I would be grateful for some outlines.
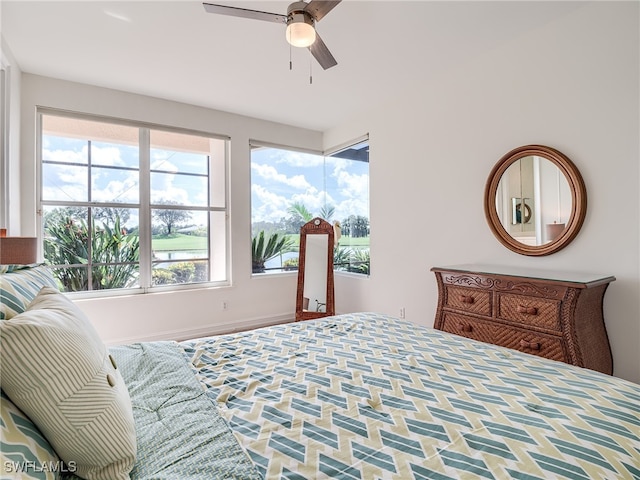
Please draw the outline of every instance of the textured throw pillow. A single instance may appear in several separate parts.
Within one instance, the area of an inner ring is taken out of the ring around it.
[[[24,312],[43,286],[50,286],[56,288],[57,284],[50,269],[46,265],[24,266],[7,265],[0,269],[0,319],[9,319],[18,314]]]
[[[2,375],[0,379],[1,387],[11,399],[39,428],[65,463],[75,465],[77,475],[88,480],[127,480],[135,460],[136,447],[134,422],[129,394],[115,363],[87,318],[70,300],[53,288],[44,287],[26,311],[9,320],[0,322]]]
[[[2,274],[11,272],[16,271],[21,269],[30,268],[38,264],[27,265],[11,264],[2,264],[4,265],[0,265],[0,274]]]
[[[59,478],[59,473],[65,468],[51,446],[30,419],[12,403],[3,391],[0,395],[1,430],[0,447],[1,474],[0,478],[10,478],[24,480],[55,480]]]

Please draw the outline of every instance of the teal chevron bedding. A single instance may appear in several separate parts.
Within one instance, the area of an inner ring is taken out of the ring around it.
[[[379,314],[358,313],[179,343],[202,385],[261,475],[268,479],[435,479],[640,479],[640,386],[606,375],[433,330]]]

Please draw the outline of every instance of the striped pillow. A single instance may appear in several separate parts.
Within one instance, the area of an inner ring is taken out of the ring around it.
[[[18,314],[24,312],[43,286],[50,286],[57,289],[57,283],[51,271],[47,266],[42,264],[38,265],[16,268],[16,266],[10,265],[2,269],[5,273],[0,274],[0,320],[5,319],[9,319]]]
[[[62,459],[69,465],[73,461],[78,476],[90,480],[127,480],[135,461],[136,445],[134,422],[129,394],[120,374],[103,343],[87,318],[65,295],[50,287],[44,287],[25,312],[7,321],[0,321],[0,358],[2,365],[1,387],[18,407],[36,424]]]
[[[0,265],[0,274],[8,273],[11,272],[16,271],[21,269],[30,268],[37,265],[37,264],[26,265],[14,264],[2,264],[4,265]]]
[[[1,425],[0,460],[2,464],[0,470],[2,478],[13,478],[23,480],[58,480],[59,472],[64,469],[56,453],[38,429],[9,399],[2,391],[0,397]]]

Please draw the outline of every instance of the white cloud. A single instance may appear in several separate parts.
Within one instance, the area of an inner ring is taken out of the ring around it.
[[[86,195],[87,193],[86,186],[80,185],[65,185],[64,187],[52,186],[48,185],[43,187],[43,199],[51,201],[55,200],[64,201],[81,201],[86,200]]]
[[[275,193],[258,184],[255,184],[251,186],[253,199],[252,210],[253,221],[272,221],[277,222],[282,218],[288,216],[288,211],[291,201],[289,198]]]
[[[173,164],[173,163],[166,161],[159,161],[152,163],[150,168],[153,170],[160,170],[164,172],[176,173],[179,171],[178,167]]]
[[[321,166],[324,161],[324,157],[320,155],[284,150],[276,150],[269,160],[275,160],[273,163],[285,164],[294,167],[314,167]]]
[[[300,203],[302,204],[315,216],[319,214],[321,208],[324,207],[325,203],[324,195],[320,193],[317,189],[313,188],[305,192],[298,194],[294,194],[291,199],[292,202]]]
[[[86,166],[53,165],[47,164],[43,166],[45,174],[44,179],[45,183],[43,186],[43,200],[82,201],[87,200],[87,170]]]
[[[92,146],[92,163],[103,166],[121,166],[126,164],[122,159],[120,149],[115,147],[100,147]]]
[[[351,198],[349,199],[345,199],[336,206],[336,210],[334,215],[334,219],[343,220],[351,215],[355,215],[369,217],[369,212],[368,203],[366,198]]]
[[[123,181],[117,180],[110,180],[102,189],[94,188],[92,192],[92,197],[94,201],[103,202],[115,202],[134,203],[138,201],[138,192],[137,177],[130,176]]]
[[[57,178],[60,183],[70,185],[80,185],[84,187],[86,193],[87,175],[87,171],[85,167],[81,167],[77,168],[65,166],[54,168],[57,173]]]
[[[151,169],[153,169],[171,172],[178,172],[179,170],[177,166],[173,163],[168,160],[168,157],[164,151],[160,152],[155,151],[152,158],[151,163]]]
[[[87,148],[88,147],[84,146],[81,151],[65,150],[58,150],[60,149],[53,150],[43,149],[43,160],[48,161],[87,164]]]
[[[298,189],[305,189],[311,186],[302,174],[289,177],[277,171],[275,167],[263,164],[259,164],[252,162],[251,165],[252,170],[261,178],[267,181],[274,181]]]
[[[366,196],[368,197],[369,185],[369,175],[365,174],[351,174],[345,171],[341,171],[337,177],[337,183],[341,188],[340,193],[349,198],[354,198]]]
[[[178,188],[174,187],[168,182],[165,188],[151,190],[151,201],[154,203],[166,200],[169,200],[178,204],[189,204],[189,196],[187,192],[183,189]]]
[[[326,163],[328,167],[333,167],[333,176],[337,175],[341,171],[346,169],[350,163],[350,161],[346,159],[338,157],[326,157]]]

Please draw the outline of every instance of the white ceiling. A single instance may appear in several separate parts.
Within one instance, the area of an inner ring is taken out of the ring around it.
[[[284,26],[273,23],[206,13],[201,2],[189,0],[173,1],[20,1],[2,0],[0,6],[2,36],[22,71],[52,77],[143,94],[318,130],[325,130],[366,109],[370,103],[383,101],[402,91],[428,86],[430,78],[510,41],[514,37],[580,7],[580,2],[386,1],[345,0],[318,23],[317,29],[339,64],[324,72],[305,49],[292,49],[293,71],[289,70],[290,49],[284,38]],[[276,13],[286,13],[288,1],[207,1]],[[308,83],[311,68],[313,84]]]

